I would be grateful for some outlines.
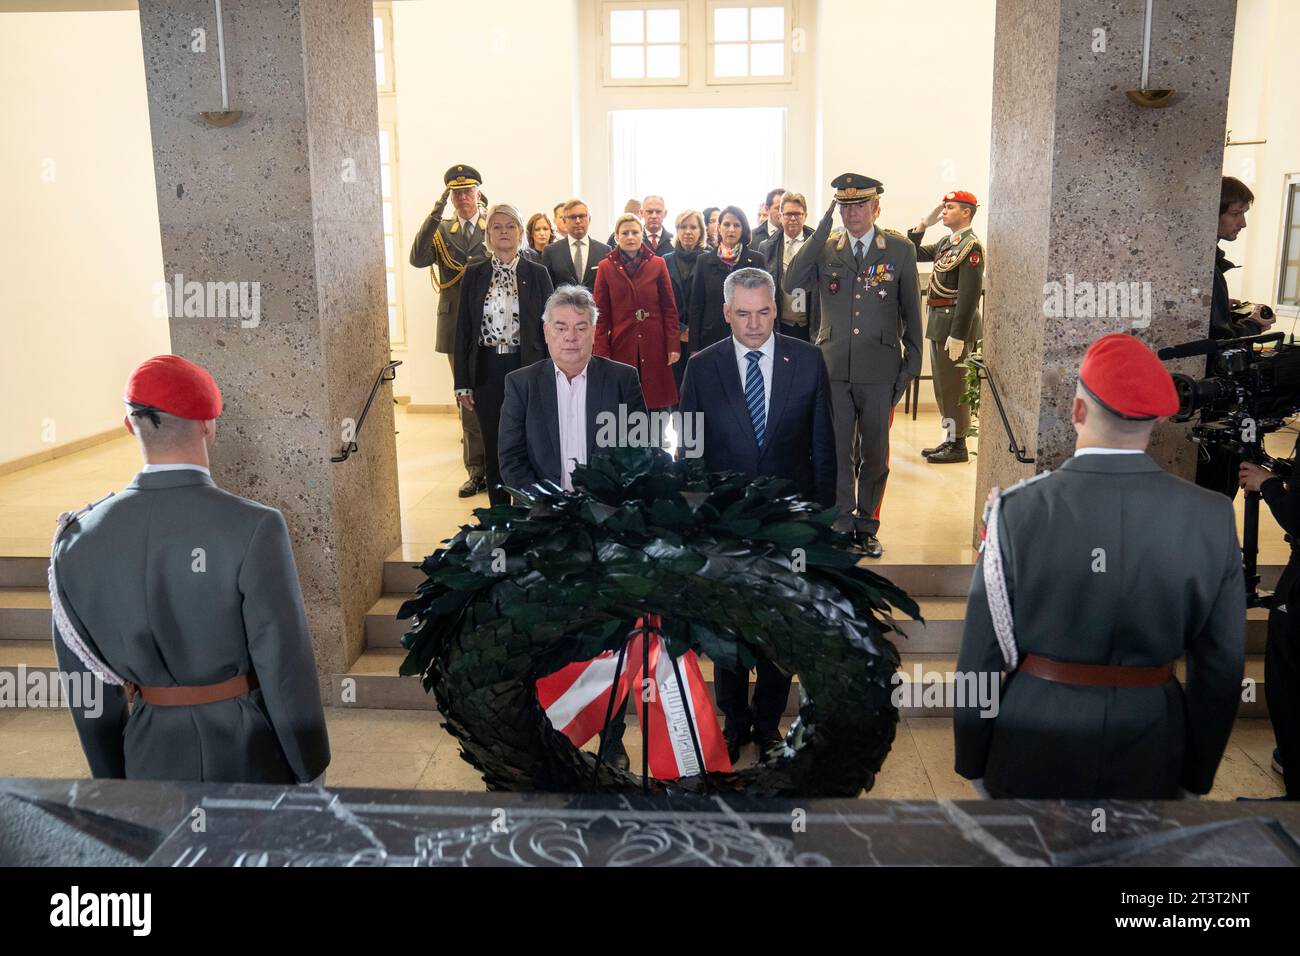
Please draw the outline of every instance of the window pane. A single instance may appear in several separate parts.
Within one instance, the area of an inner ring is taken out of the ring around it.
[[[750,39],[756,41],[775,41],[784,39],[784,7],[756,7],[751,9],[750,34]]]
[[[748,39],[748,9],[743,7],[720,7],[714,9],[714,42],[741,41]]]
[[[645,74],[644,61],[644,47],[638,46],[612,46],[610,53],[610,76],[615,79],[636,78],[643,78]]]
[[[382,129],[378,131],[380,161],[385,164],[390,162],[389,149],[389,131]]]
[[[383,231],[390,234],[394,232],[393,223],[393,218],[392,203],[389,201],[382,202],[383,220]]]
[[[395,275],[392,271],[386,272],[387,295],[387,299],[390,303],[395,302],[396,296],[395,279]]]
[[[386,84],[386,69],[384,53],[375,53],[375,69],[377,86],[382,86]]]
[[[385,47],[383,43],[384,35],[382,17],[376,16],[373,19],[374,41],[374,46],[376,50],[381,50]]]
[[[747,50],[747,44],[714,44],[714,72],[717,77],[739,77],[748,75]]]
[[[676,78],[680,76],[680,46],[675,45],[656,45],[647,47],[646,68],[646,76],[650,78]]]
[[[393,239],[391,235],[384,235],[385,258],[386,268],[390,269],[394,268]]]
[[[750,73],[754,76],[782,76],[784,72],[784,43],[755,43],[750,48]]]
[[[641,10],[615,10],[611,12],[610,27],[610,44],[644,43],[644,16]]]
[[[391,198],[391,167],[387,164],[381,164],[380,170],[381,174],[381,196],[387,198]]]
[[[680,41],[680,11],[675,9],[646,11],[646,42],[651,43],[675,43]]]

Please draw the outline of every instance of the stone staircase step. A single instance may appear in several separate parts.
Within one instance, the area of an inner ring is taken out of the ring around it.
[[[45,587],[0,587],[0,645],[12,642],[41,641],[50,642],[52,634],[49,592]]]
[[[45,588],[47,584],[47,571],[49,559],[48,553],[44,555],[0,555],[0,588]]]
[[[904,636],[894,635],[893,640],[901,653],[949,653],[954,655],[959,652],[967,599],[963,596],[915,596],[925,621],[924,625],[900,615],[897,619]],[[371,649],[400,648],[402,637],[410,625],[410,621],[398,621],[395,616],[402,603],[415,595],[411,593],[391,593],[383,595],[369,611],[365,620],[367,647]],[[1267,609],[1254,608],[1247,611],[1247,654],[1263,654],[1267,633]]]

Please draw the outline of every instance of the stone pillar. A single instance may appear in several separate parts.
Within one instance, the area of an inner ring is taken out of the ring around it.
[[[1080,363],[1089,343],[1105,333],[1133,331],[1154,349],[1207,336],[1236,4],[1157,0],[1154,8],[1150,87],[1177,89],[1179,98],[1165,109],[1140,109],[1124,93],[1139,87],[1144,13],[1142,0],[998,0],[996,22],[988,239],[989,288],[986,298],[984,356],[1001,393],[1015,435],[1036,461],[1025,465],[1015,460],[986,382],[982,388],[975,530],[987,491],[1055,467],[1072,454],[1075,435],[1069,418]],[[1184,426],[1166,425],[1157,430],[1151,451],[1166,468],[1190,479],[1196,459]],[[1170,365],[1189,373],[1204,372],[1203,358]]]
[[[173,351],[210,369],[222,388],[225,403],[213,455],[213,476],[220,487],[280,509],[290,529],[321,679],[346,670],[364,647],[364,615],[382,591],[382,560],[401,540],[391,385],[382,385],[358,439],[359,453],[336,465],[346,422],[359,416],[376,375],[389,356],[380,196],[372,16],[368,0],[228,0],[224,5],[225,56],[231,109],[243,111],[233,126],[213,126],[199,114],[221,108],[217,26],[209,0],[140,0],[140,12],[166,282],[248,283],[244,316],[219,307],[200,316],[173,301],[170,328]]]

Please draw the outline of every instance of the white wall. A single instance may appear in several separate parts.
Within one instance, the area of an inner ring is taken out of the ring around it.
[[[951,189],[968,189],[984,202],[988,194],[995,0],[968,0],[958,3],[863,4],[860,0],[819,0],[817,58],[821,73],[817,106],[820,124],[818,189],[811,221],[814,225],[832,196],[828,182],[842,172],[857,172],[884,182],[880,221],[886,227],[906,232]],[[974,224],[976,232],[984,235],[989,212],[982,205]],[[943,233],[937,226],[927,238],[935,242]]]
[[[168,321],[151,317],[153,284],[162,278],[162,264],[142,52],[136,11],[63,13],[0,13],[0,112],[6,128],[0,139],[0,260],[4,292],[0,306],[0,404],[6,424],[0,431],[0,464],[106,431],[122,421],[122,388],[132,367],[146,357],[169,351]]]
[[[1300,32],[1300,4],[1292,0],[1239,0],[1234,48],[1227,124],[1233,140],[1266,139],[1267,144],[1226,147],[1223,173],[1241,178],[1254,192],[1256,199],[1247,217],[1248,225],[1236,242],[1221,244],[1228,258],[1242,267],[1228,273],[1229,290],[1234,297],[1271,304],[1275,303],[1282,236],[1283,184],[1287,174],[1300,172],[1300,108],[1296,96],[1294,43]],[[1279,328],[1290,331],[1295,321],[1279,317]]]
[[[412,240],[442,191],[444,170],[456,163],[472,164],[484,177],[483,191],[490,201],[515,204],[526,220],[533,212],[544,211],[576,191],[576,67],[562,68],[561,53],[573,49],[577,26],[574,0],[480,0],[456,16],[448,16],[450,4],[436,0],[404,0],[393,5],[400,191],[400,259],[406,260]],[[436,299],[427,271],[408,267],[404,282],[408,349],[393,354],[404,361],[395,388],[418,405],[453,403],[448,359],[434,350]]]

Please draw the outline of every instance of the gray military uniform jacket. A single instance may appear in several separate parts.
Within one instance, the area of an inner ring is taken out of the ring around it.
[[[1245,589],[1231,501],[1166,473],[1147,454],[1090,454],[1071,458],[1055,472],[1004,492],[998,531],[1018,651],[1076,664],[1163,665],[1186,655],[1185,686],[1173,680],[1157,688],[1122,689],[1068,685],[1017,672],[1006,677],[995,717],[982,717],[975,701],[955,709],[956,772],[983,781],[993,797],[1084,799],[1171,799],[1183,788],[1198,794],[1209,792],[1236,715],[1244,665]],[[999,672],[1005,667],[989,608],[983,551],[973,579],[958,667],[959,674]]]
[[[831,381],[864,384],[893,383],[895,400],[921,371],[921,318],[916,253],[912,244],[904,235],[876,226],[875,235],[865,245],[862,266],[859,270],[847,231],[832,232],[830,211],[791,261],[782,284],[788,288],[817,288],[820,316],[815,344],[823,349]]]
[[[436,352],[450,355],[454,351],[462,275],[466,266],[489,258],[485,244],[487,222],[483,215],[478,217],[474,236],[467,237],[459,219],[442,220],[447,200],[440,200],[426,219],[412,244],[409,257],[410,265],[419,268],[431,267],[431,279],[439,292],[435,344]]]
[[[74,708],[73,717],[94,777],[276,783],[311,782],[327,768],[330,754],[316,668],[286,523],[279,511],[221,490],[203,472],[188,469],[140,473],[126,489],[81,516],[63,532],[52,555],[61,599],[75,628],[94,653],[118,675],[139,686],[208,685],[253,671],[260,687],[233,699],[194,706],[153,706],[137,700],[129,715],[124,689],[103,684],[104,707],[98,717]],[[86,674],[85,665],[65,644],[55,625],[54,642],[61,671]]]

